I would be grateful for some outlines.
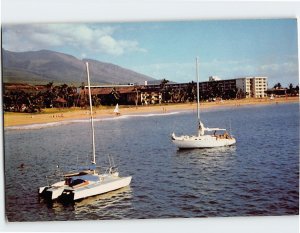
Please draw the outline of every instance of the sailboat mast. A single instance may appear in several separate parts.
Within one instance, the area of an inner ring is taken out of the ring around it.
[[[92,102],[91,93],[90,84],[89,69],[88,62],[86,62],[87,75],[88,83],[89,102],[90,106],[90,117],[91,121],[92,135],[92,139],[93,155],[93,159],[92,163],[95,164],[96,164],[95,157],[95,137],[94,126],[93,115]]]
[[[197,86],[197,111],[198,125],[200,124],[200,105],[199,100],[200,96],[199,89],[199,80],[198,65],[198,57],[196,57],[196,70]]]

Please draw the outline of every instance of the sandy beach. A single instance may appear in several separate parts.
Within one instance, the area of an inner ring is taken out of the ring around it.
[[[4,127],[13,126],[55,122],[72,120],[79,119],[89,119],[89,109],[71,108],[66,108],[64,109],[45,109],[40,113],[28,114],[30,113],[24,113],[4,112]],[[122,115],[156,113],[167,113],[179,111],[196,110],[197,106],[196,103],[185,103],[183,104],[164,104],[160,105],[138,106],[120,106],[120,111]],[[276,98],[272,100],[268,98],[262,99],[250,99],[230,100],[214,102],[205,102],[200,104],[202,109],[224,107],[237,107],[247,105],[281,104],[288,103],[299,102],[299,97],[284,97],[280,98]],[[102,107],[94,108],[94,117],[97,118],[112,117],[116,117],[113,112],[114,108],[113,106],[109,107]]]

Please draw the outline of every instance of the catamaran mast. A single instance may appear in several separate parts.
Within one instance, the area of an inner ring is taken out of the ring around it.
[[[88,62],[86,62],[87,75],[88,83],[89,100],[90,108],[91,127],[92,129],[92,139],[93,155],[93,159],[92,164],[96,164],[95,157],[95,137],[94,126],[93,115],[92,102],[91,93],[90,84],[89,71]]]

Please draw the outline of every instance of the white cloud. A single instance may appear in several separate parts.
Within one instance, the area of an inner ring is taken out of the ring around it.
[[[3,47],[8,50],[18,52],[23,51],[47,49],[54,49],[67,48],[70,50],[78,50],[82,51],[84,49],[86,53],[91,52],[98,52],[105,53],[110,55],[119,56],[127,52],[146,52],[146,50],[139,47],[139,43],[135,40],[124,40],[116,39],[114,34],[118,28],[107,26],[97,27],[93,25],[83,24],[29,24],[27,25],[4,25],[3,30]]]
[[[259,67],[258,70],[260,72],[271,78],[271,83],[270,81],[271,86],[274,84],[279,82],[285,86],[286,86],[290,83],[297,84],[299,83],[299,70],[298,66],[297,59],[287,59],[287,61],[280,63],[265,64]]]
[[[298,67],[297,63],[293,62],[282,62],[284,63],[279,63],[267,64],[260,66],[260,70],[270,72],[278,72],[285,71],[287,73],[293,73],[298,72]]]
[[[193,81],[195,77],[194,73],[195,73],[194,63],[183,63],[172,62],[168,63],[154,63],[145,65],[135,66],[131,68],[136,71],[157,79],[165,79],[178,82],[188,82]]]
[[[116,55],[120,55],[124,53],[124,47],[113,38],[111,36],[107,35],[100,37],[97,42],[98,46],[100,46],[101,50],[109,54]]]

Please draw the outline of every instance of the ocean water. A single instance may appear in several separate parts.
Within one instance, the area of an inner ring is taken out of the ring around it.
[[[61,171],[73,170],[82,165],[86,165],[91,159],[91,135],[89,122],[83,120],[60,124],[44,125],[37,125],[29,127],[5,129],[4,135],[5,163],[5,205],[6,215],[9,221],[28,221],[130,219],[188,218],[222,216],[264,216],[295,215],[299,214],[299,104],[276,104],[265,106],[248,106],[203,110],[201,114],[202,120],[207,127],[229,128],[238,141],[235,146],[209,149],[179,150],[172,143],[170,137],[171,133],[182,134],[196,134],[196,113],[191,111],[161,114],[136,115],[107,119],[95,120],[97,164],[104,168],[108,163],[108,155],[112,155],[119,168],[121,176],[133,176],[131,186],[106,194],[87,198],[74,204],[46,203],[38,197],[38,187],[48,184],[45,176],[54,173],[58,164]]]

